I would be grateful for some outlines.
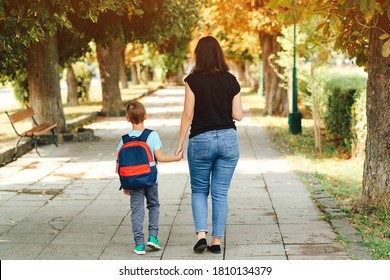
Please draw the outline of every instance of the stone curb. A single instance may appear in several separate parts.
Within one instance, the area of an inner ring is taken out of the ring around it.
[[[5,147],[0,149],[0,167],[5,165],[13,161],[13,155],[15,151],[15,148],[17,140],[16,138],[15,140],[9,141],[5,143]],[[19,145],[18,147],[18,151],[16,155],[16,157],[20,157],[28,152],[32,149],[33,142],[30,138],[26,138],[21,140]]]
[[[305,174],[305,178],[310,184],[311,193],[312,197],[317,204],[322,213],[327,214],[327,218],[332,226],[336,232],[341,238],[341,242],[352,259],[369,260],[373,260],[367,248],[363,243],[361,236],[357,230],[350,224],[344,211],[342,211],[340,205],[333,196],[330,195],[313,177],[308,174]]]

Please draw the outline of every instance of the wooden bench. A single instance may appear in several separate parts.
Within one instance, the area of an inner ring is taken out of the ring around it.
[[[55,132],[54,130],[57,126],[56,122],[51,124],[47,123],[38,124],[34,117],[34,110],[26,105],[27,108],[21,111],[12,114],[6,113],[15,132],[19,137],[19,138],[16,144],[15,151],[13,158],[15,160],[17,155],[18,147],[20,142],[23,137],[28,137],[33,140],[34,146],[37,153],[40,157],[40,155],[37,148],[38,144],[39,136],[45,134],[49,131],[51,131],[53,144],[54,144],[58,147],[55,137]],[[29,118],[31,118],[35,126],[33,128],[20,133],[18,131],[15,126],[15,123]]]

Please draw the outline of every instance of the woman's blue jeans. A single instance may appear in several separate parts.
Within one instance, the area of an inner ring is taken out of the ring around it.
[[[192,204],[192,210],[196,234],[201,231],[208,232],[208,197],[211,192],[212,208],[212,236],[223,238],[225,230],[228,210],[228,192],[233,174],[239,158],[239,148],[236,129],[223,129],[205,132],[190,139],[187,152],[191,182]]]

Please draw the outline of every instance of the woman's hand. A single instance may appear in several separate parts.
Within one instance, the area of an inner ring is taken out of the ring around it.
[[[183,159],[183,150],[182,150],[178,152],[178,154],[175,153],[175,156],[178,162],[179,161],[182,159]]]
[[[183,158],[184,151],[183,146],[178,146],[175,151],[174,155],[176,156],[180,154],[181,152]]]

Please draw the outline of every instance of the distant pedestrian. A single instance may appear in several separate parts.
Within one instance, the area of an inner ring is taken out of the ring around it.
[[[143,227],[145,212],[144,201],[146,197],[146,206],[149,212],[148,241],[146,245],[153,250],[160,250],[161,246],[158,239],[159,225],[159,217],[160,207],[158,195],[158,183],[157,180],[152,187],[143,187],[132,189],[124,189],[124,195],[130,195],[131,217],[132,230],[135,244],[134,251],[137,254],[146,254]],[[145,108],[142,103],[135,101],[128,103],[126,110],[126,120],[132,124],[132,130],[128,133],[129,137],[140,137],[143,133],[145,129],[144,122],[147,118],[147,114]],[[146,142],[150,148],[154,160],[161,162],[167,162],[180,161],[184,154],[181,152],[173,156],[164,155],[161,150],[162,144],[158,134],[156,131],[152,131],[147,138]],[[119,151],[123,144],[122,138],[117,149]]]
[[[239,158],[239,148],[236,129],[234,120],[240,121],[243,117],[243,112],[240,93],[240,86],[235,77],[230,73],[221,48],[218,42],[215,38],[208,36],[199,40],[195,50],[195,65],[189,76],[185,78],[185,92],[184,109],[182,114],[178,144],[175,154],[179,155],[183,150],[183,145],[188,131],[191,126],[187,151],[189,168],[191,182],[192,210],[195,228],[198,240],[193,249],[196,252],[203,252],[206,248],[213,253],[221,253],[220,243],[225,231],[228,209],[228,192],[233,174]],[[212,238],[209,247],[205,236],[208,232],[208,197],[211,192],[212,203]]]

